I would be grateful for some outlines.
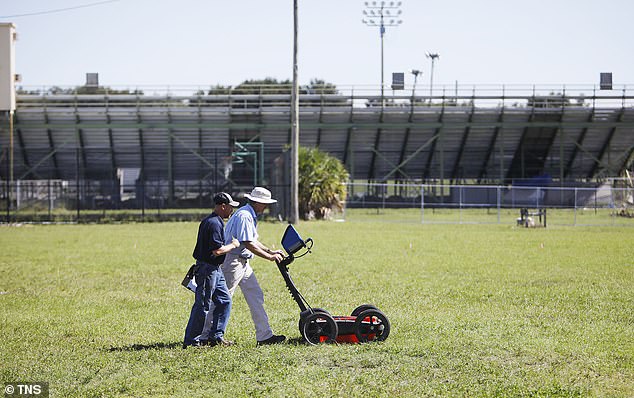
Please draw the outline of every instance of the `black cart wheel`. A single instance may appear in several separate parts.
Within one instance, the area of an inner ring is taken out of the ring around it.
[[[303,327],[306,317],[311,314],[316,313],[321,313],[330,315],[330,314],[327,310],[320,308],[313,308],[300,313],[299,325],[299,331],[302,336],[303,334]]]
[[[354,330],[357,339],[361,342],[384,341],[389,336],[390,330],[390,324],[388,318],[380,311],[376,309],[369,309],[358,314],[355,321]]]
[[[360,314],[362,312],[369,309],[379,310],[377,307],[371,304],[363,304],[359,306],[352,311],[351,316],[356,316]]]
[[[302,330],[302,335],[308,344],[316,345],[322,343],[330,343],[335,342],[338,332],[338,327],[333,317],[326,313],[314,313],[309,315],[305,318]]]

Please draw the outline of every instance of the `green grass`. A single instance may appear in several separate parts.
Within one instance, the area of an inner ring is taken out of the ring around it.
[[[237,342],[237,346],[181,350],[180,346],[193,297],[179,284],[190,263],[198,223],[179,223],[0,227],[0,314],[0,374],[3,382],[49,381],[52,396],[300,396],[565,396],[634,396],[634,229],[629,227],[554,227],[546,229],[526,229],[505,225],[429,225],[377,222],[369,215],[357,217],[359,221],[302,223],[297,227],[303,236],[315,238],[314,253],[291,264],[291,275],[308,301],[337,315],[346,315],[360,303],[373,303],[384,311],[392,323],[391,335],[379,344],[310,346],[301,344],[297,328],[298,312],[274,264],[257,259],[252,263],[265,292],[266,304],[275,332],[288,335],[289,344],[256,348],[252,323],[241,292],[236,294],[227,337]],[[262,241],[277,245],[286,225],[279,223],[260,223]]]

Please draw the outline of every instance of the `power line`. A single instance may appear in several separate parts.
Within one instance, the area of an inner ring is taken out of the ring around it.
[[[14,18],[30,16],[42,15],[55,13],[67,11],[95,6],[103,4],[116,2],[120,0],[107,0],[93,3],[85,4],[72,7],[63,8],[37,12],[22,14],[8,15],[4,16],[0,16],[0,18]]]

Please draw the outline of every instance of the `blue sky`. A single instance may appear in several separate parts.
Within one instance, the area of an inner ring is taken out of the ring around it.
[[[87,72],[98,72],[102,85],[234,85],[248,79],[270,77],[289,80],[292,76],[292,41],[293,35],[292,0],[119,0],[66,11],[20,17],[11,16],[86,5],[100,0],[0,0],[0,22],[14,22],[20,37],[16,45],[16,72],[22,75],[22,85],[82,85]],[[440,53],[434,73],[435,84],[553,84],[598,84],[599,72],[613,72],[615,85],[634,84],[634,28],[631,23],[634,13],[634,2],[630,0],[534,0],[529,2],[504,0],[402,0],[402,25],[388,29],[385,38],[385,81],[389,84],[391,73],[419,69],[425,74],[419,84],[429,83],[430,61],[424,56],[427,51]],[[368,27],[361,23],[364,0],[299,0],[299,78],[302,85],[317,77],[339,85],[378,85],[380,81],[380,44],[378,28]],[[407,73],[405,83],[412,84],[413,76]]]

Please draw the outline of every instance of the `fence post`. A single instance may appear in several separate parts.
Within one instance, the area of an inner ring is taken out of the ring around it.
[[[76,222],[79,223],[80,219],[80,184],[79,180],[80,176],[79,155],[79,149],[77,146],[76,151],[76,219],[77,217]]]
[[[5,191],[6,199],[6,220],[7,224],[10,224],[10,184],[8,179],[6,179],[5,181],[6,193]]]
[[[47,188],[48,198],[47,196],[48,202],[48,221],[51,222],[52,220],[52,199],[51,184],[50,177],[47,181]]]
[[[498,224],[502,223],[501,222],[501,187],[499,186],[496,187],[497,197],[497,216]]]
[[[424,197],[424,185],[421,185],[420,191],[421,195],[421,223],[424,224],[424,208],[425,204]]]
[[[381,187],[382,209],[385,210],[386,200],[386,196],[388,188],[387,183],[379,185],[381,186]]]
[[[578,188],[575,187],[574,192],[574,224],[572,225],[576,226],[577,224],[577,198],[578,198],[577,194]]]
[[[459,190],[459,224],[462,224],[462,200],[463,188],[461,185],[458,190]],[[452,186],[449,186],[451,193],[451,190]]]
[[[18,180],[14,180],[14,184],[16,192],[15,199],[16,197],[16,206],[15,210],[16,214],[18,213],[20,209],[21,199],[21,186],[20,179],[16,179]]]

